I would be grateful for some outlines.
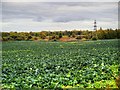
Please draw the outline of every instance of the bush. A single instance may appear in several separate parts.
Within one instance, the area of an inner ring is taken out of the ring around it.
[[[82,38],[82,41],[87,41],[87,39],[86,38]]]
[[[97,38],[96,37],[92,37],[92,40],[97,40]]]
[[[81,39],[81,36],[77,36],[76,39]]]
[[[3,36],[2,41],[8,41],[15,40],[13,38],[9,37],[4,37]]]

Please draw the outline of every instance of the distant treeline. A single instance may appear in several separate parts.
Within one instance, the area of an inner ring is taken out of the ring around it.
[[[101,30],[93,31],[87,31],[89,30],[84,31],[80,30],[66,31],[51,31],[53,32],[49,31],[33,32],[2,32],[2,36],[1,40],[4,41],[11,41],[20,40],[18,41],[23,40],[49,40],[47,41],[51,40],[55,40],[53,41],[59,40],[64,37],[73,38],[77,39],[75,40],[84,39],[88,40],[92,39],[90,40],[105,39],[120,39],[120,29],[115,29],[117,30],[109,29],[105,30],[99,29]]]

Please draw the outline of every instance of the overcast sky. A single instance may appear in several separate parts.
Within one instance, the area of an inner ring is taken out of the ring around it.
[[[6,1],[6,2],[2,2],[2,22],[0,22],[2,26],[2,31],[39,31],[46,30],[50,31],[55,30],[71,30],[75,29],[80,30],[93,30],[93,24],[94,20],[97,20],[97,24],[98,28],[101,27],[106,29],[107,28],[111,28],[115,29],[118,28],[118,3],[116,2],[74,2],[32,2],[7,2],[8,0],[3,0]],[[113,0],[116,1],[118,0]],[[18,1],[20,0],[16,0]]]

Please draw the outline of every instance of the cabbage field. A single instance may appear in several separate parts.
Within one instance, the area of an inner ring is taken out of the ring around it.
[[[29,41],[16,41],[2,42],[2,88],[11,88],[15,89],[22,90],[25,88],[38,88],[55,89],[76,88],[104,88],[108,87],[113,88],[117,88],[115,81],[115,78],[119,75],[120,69],[120,61],[118,55],[120,53],[118,49],[118,40],[99,40],[95,41],[90,41],[68,42],[51,42]]]

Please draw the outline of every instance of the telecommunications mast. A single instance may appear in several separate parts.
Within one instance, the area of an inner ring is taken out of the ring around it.
[[[94,28],[95,32],[97,29],[97,25],[95,24],[97,24],[95,19],[94,22]]]

